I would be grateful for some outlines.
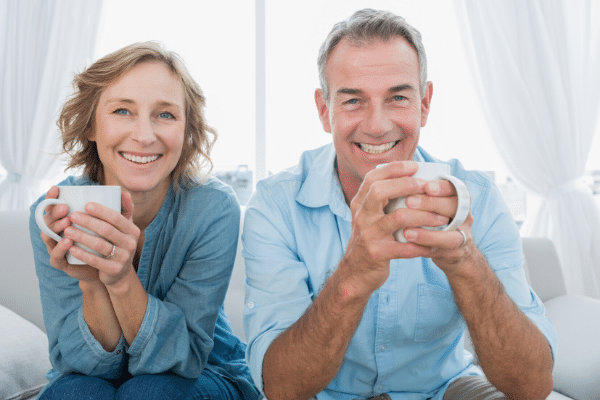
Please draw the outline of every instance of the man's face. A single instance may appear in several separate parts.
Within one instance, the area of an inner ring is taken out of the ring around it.
[[[418,143],[420,128],[426,124],[433,87],[428,83],[424,98],[420,96],[420,79],[418,57],[412,46],[404,38],[396,38],[385,42],[378,40],[356,47],[343,39],[331,54],[326,67],[330,97],[327,105],[320,89],[316,91],[315,98],[324,130],[332,134],[337,156],[338,175],[348,201],[353,198],[367,172],[375,168],[378,164],[412,159]]]

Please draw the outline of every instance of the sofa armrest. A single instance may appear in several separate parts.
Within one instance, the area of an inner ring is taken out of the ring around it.
[[[589,399],[598,398],[600,390],[600,300],[580,296],[564,295],[552,299],[545,302],[546,314],[555,325],[558,336],[558,343],[553,377],[555,390],[576,399]]]

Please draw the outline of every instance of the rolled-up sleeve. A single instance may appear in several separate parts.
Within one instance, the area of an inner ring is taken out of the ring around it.
[[[211,203],[212,210],[204,215],[203,222],[199,223],[192,218],[186,221],[177,221],[190,225],[185,230],[178,229],[177,235],[184,236],[172,238],[173,255],[168,249],[165,263],[169,262],[178,263],[177,259],[181,256],[183,265],[163,298],[149,294],[147,310],[138,334],[128,350],[129,357],[129,371],[132,375],[151,374],[171,372],[186,378],[198,378],[206,365],[209,355],[213,348],[213,338],[216,320],[223,303],[230,280],[236,253],[239,230],[240,208],[234,195],[224,198],[215,198]],[[184,252],[178,247],[186,238],[191,242]]]
[[[106,352],[90,331],[83,317],[82,296],[77,280],[52,267],[49,261],[50,257],[40,235],[40,230],[36,223],[33,211],[30,219],[30,233],[40,290],[40,294],[43,311],[44,324],[48,335],[50,359],[53,368],[63,374],[73,372],[99,377],[105,379],[114,379],[120,376],[127,360],[126,348],[127,344],[122,336],[114,351]],[[37,203],[31,207],[34,211]]]
[[[286,208],[281,206],[281,202],[286,200],[275,192],[266,190],[260,184],[247,208],[244,216],[243,247],[243,254],[246,264],[246,299],[244,311],[244,328],[248,342],[246,359],[253,379],[259,390],[263,389],[262,366],[265,353],[276,337],[296,322],[311,304],[313,291],[309,283],[308,271],[305,264],[296,256],[295,241],[290,225],[290,216],[286,214]]]

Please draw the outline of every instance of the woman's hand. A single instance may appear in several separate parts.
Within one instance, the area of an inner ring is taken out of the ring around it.
[[[65,237],[72,241],[80,243],[103,255],[102,257],[74,245],[71,249],[72,255],[98,271],[98,278],[106,287],[115,286],[125,278],[128,273],[135,273],[133,266],[133,260],[135,255],[140,234],[140,230],[133,222],[133,203],[129,192],[123,192],[121,197],[122,207],[122,214],[100,204],[92,202],[86,204],[85,209],[86,213],[74,212],[70,217],[71,222],[100,235],[95,236],[69,225],[65,230]]]
[[[73,265],[68,263],[66,259],[67,252],[74,247],[73,239],[65,238],[58,242],[42,232],[41,237],[47,248],[50,258],[50,264],[55,268],[61,270],[73,278],[81,281],[81,280],[90,282],[94,281],[98,281],[98,272],[96,269],[86,265]],[[65,204],[59,204],[46,206],[44,218],[46,225],[54,232],[58,234],[62,232],[72,224],[68,215],[68,206]],[[46,195],[46,199],[52,198],[54,199],[58,198],[59,190],[58,186],[52,186]]]

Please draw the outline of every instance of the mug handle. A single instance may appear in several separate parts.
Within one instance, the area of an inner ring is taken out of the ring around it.
[[[55,240],[55,241],[60,242],[63,238],[51,230],[46,224],[44,218],[44,210],[48,205],[55,204],[55,205],[60,204],[65,204],[64,200],[56,199],[46,199],[41,201],[36,208],[35,213],[35,219],[38,226],[41,230],[43,232]]]
[[[452,183],[456,190],[458,199],[458,204],[456,213],[451,222],[446,226],[442,230],[446,231],[455,230],[459,228],[464,222],[468,216],[470,209],[470,204],[471,202],[470,195],[465,183],[459,179],[451,175],[444,175],[439,178],[442,179],[447,180]]]

